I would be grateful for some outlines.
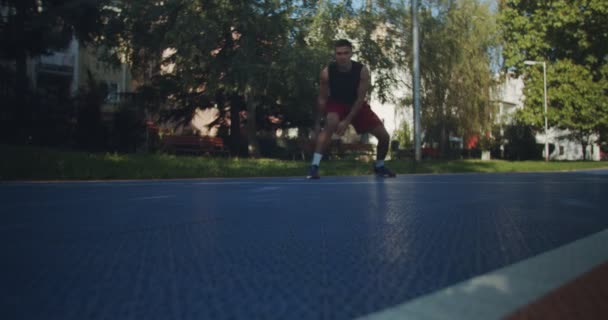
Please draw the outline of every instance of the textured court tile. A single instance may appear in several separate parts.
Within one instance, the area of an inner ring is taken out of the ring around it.
[[[288,179],[211,180],[192,181],[48,184],[0,184],[0,251],[3,255],[0,272],[0,306],[7,319],[349,319],[393,306],[486,272],[500,268],[607,228],[608,218],[606,214],[608,180],[599,175],[563,173],[559,174],[513,174],[406,176],[384,181],[371,178],[324,178],[317,182]]]

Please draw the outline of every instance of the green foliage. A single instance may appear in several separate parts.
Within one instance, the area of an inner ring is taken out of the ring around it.
[[[267,113],[278,111],[285,116],[285,126],[305,128],[311,126],[316,99],[319,70],[330,61],[333,51],[333,40],[348,37],[355,45],[355,57],[369,66],[373,74],[371,93],[383,101],[398,102],[401,97],[394,96],[394,87],[400,82],[398,69],[411,69],[410,11],[403,4],[385,0],[369,2],[362,8],[354,8],[351,2],[314,1],[299,3],[288,1],[258,1],[246,2],[231,0],[211,3],[203,1],[176,1],[156,3],[138,0],[122,3],[120,12],[109,19],[105,41],[108,47],[120,47],[114,54],[126,56],[140,75],[146,75],[142,92],[152,93],[151,107],[166,105],[174,118],[188,122],[197,108],[215,107],[217,92],[241,97],[249,113],[262,120]],[[445,2],[432,3],[423,9],[423,51],[424,125],[430,138],[439,141],[440,131],[461,134],[481,131],[493,120],[488,88],[492,85],[489,68],[490,58],[488,51],[495,43],[493,18],[488,6],[477,0],[468,0],[461,3]],[[249,116],[248,129],[250,143],[258,127]],[[163,67],[172,66],[172,72],[150,74],[148,70],[159,70]],[[160,58],[165,48],[172,48],[170,53]]]
[[[90,71],[87,74],[87,86],[79,89],[79,94],[75,97],[76,119],[75,141],[78,148],[82,150],[97,151],[103,150],[106,145],[106,140],[107,132],[105,127],[102,123],[101,112],[101,108],[107,95],[107,87],[104,83],[96,81]]]
[[[145,95],[146,107],[154,110],[163,105],[172,119],[188,123],[197,108],[216,107],[218,94],[226,96],[238,96],[246,106],[249,115],[247,126],[251,152],[257,148],[254,142],[258,126],[251,119],[259,119],[277,110],[285,116],[285,127],[311,127],[316,101],[319,72],[329,61],[333,53],[333,40],[344,37],[354,40],[358,49],[357,58],[368,64],[375,73],[374,91],[383,101],[391,99],[391,86],[396,83],[394,68],[399,59],[405,59],[400,33],[406,10],[388,1],[378,1],[372,10],[355,10],[350,2],[337,3],[322,1],[245,1],[229,0],[216,2],[179,0],[164,2],[133,0],[115,4],[119,10],[108,11],[105,37],[102,42],[114,59],[122,58],[131,63],[135,74],[144,83],[139,92]],[[161,68],[171,68],[162,73]]]
[[[123,153],[128,153],[137,151],[137,148],[143,145],[145,141],[146,129],[141,117],[134,106],[129,104],[121,104],[114,116],[112,123],[110,139],[110,150],[117,151]],[[149,138],[153,142],[155,137],[149,137]]]
[[[505,66],[521,69],[524,60],[543,60],[553,61],[569,59],[575,64],[585,66],[594,73],[598,72],[606,62],[605,57],[608,50],[608,26],[605,22],[608,16],[608,6],[604,0],[567,0],[545,1],[504,0],[500,2],[500,23],[504,40],[504,46]]]
[[[267,159],[238,159],[214,158],[186,156],[172,156],[161,154],[134,154],[63,152],[44,148],[0,146],[4,158],[0,163],[0,180],[81,179],[160,179],[216,177],[258,177],[281,176],[303,176],[310,162],[298,161],[283,161]],[[483,172],[559,171],[592,168],[606,168],[606,162],[564,162],[524,161],[518,162],[496,161],[424,161],[417,164],[408,160],[403,161],[389,161],[388,165],[399,174],[416,173]],[[341,160],[337,161],[324,161],[321,171],[323,175],[340,176],[370,175],[370,165],[360,161]]]
[[[37,130],[35,125],[41,114],[36,115],[40,106],[33,93],[28,78],[28,72],[27,59],[50,53],[53,50],[65,49],[74,36],[85,44],[91,42],[102,28],[101,15],[106,0],[92,1],[70,0],[61,1],[43,0],[34,1],[16,0],[1,0],[0,5],[2,12],[0,27],[0,59],[8,60],[15,67],[14,102],[4,107],[14,109],[5,113],[10,115],[4,119],[0,118],[0,126],[6,127],[11,136],[8,140],[19,143],[27,142],[32,132]]]
[[[407,38],[411,33],[407,32],[410,23],[408,12],[402,4],[389,1],[368,1],[364,7],[350,15],[343,24],[347,36],[357,44],[356,51],[357,59],[367,64],[373,72],[373,82],[370,89],[372,94],[376,96],[383,103],[389,101],[395,103],[400,97],[394,95],[393,88],[399,84],[399,71],[405,69],[411,58],[411,50],[410,43],[406,44]],[[356,21],[349,24],[349,20]]]
[[[483,151],[489,151],[493,149],[497,146],[497,142],[495,138],[489,135],[482,135],[479,140],[478,145],[479,149]]]
[[[550,126],[568,130],[572,137],[580,141],[583,147],[591,142],[592,136],[608,124],[608,79],[607,75],[608,29],[608,6],[604,0],[577,1],[560,1],[541,2],[514,0],[503,0],[500,6],[500,22],[504,43],[505,66],[527,74],[525,78],[525,108],[520,114],[520,119],[536,128],[544,126],[543,83],[542,68],[537,65],[524,68],[523,61],[528,60],[547,61],[548,101],[548,115]]]
[[[555,115],[551,118],[562,128],[569,129],[577,135],[588,135],[594,132],[602,125],[608,123],[606,118],[608,114],[608,99],[602,85],[608,83],[604,81],[593,81],[593,76],[589,70],[582,66],[573,63],[567,60],[559,60],[554,67],[554,74],[559,76],[559,81],[555,81],[551,86],[551,107]]]
[[[291,126],[309,126],[312,122],[312,110],[315,103],[316,83],[323,60],[321,50],[307,45],[305,38],[311,18],[310,12],[297,7],[290,1],[251,1],[247,2],[232,0],[216,2],[179,0],[167,2],[153,2],[140,0],[120,3],[120,12],[109,19],[105,41],[107,47],[120,47],[112,53],[118,56],[124,55],[133,65],[136,76],[145,80],[140,90],[147,93],[148,108],[157,109],[161,104],[168,110],[171,118],[187,123],[193,116],[196,109],[215,107],[219,93],[222,97],[235,96],[244,101],[250,115],[248,124],[249,140],[254,145],[256,126],[253,119],[266,115],[265,111],[279,109],[288,115],[287,124]]]
[[[541,150],[543,146],[537,143],[532,128],[524,123],[514,123],[516,124],[508,125],[504,130],[505,150],[505,159],[522,161],[523,160],[539,160],[542,156]]]
[[[491,50],[496,44],[494,17],[486,3],[472,0],[458,2],[448,1],[431,2],[422,8],[421,17],[421,59],[422,103],[423,107],[422,124],[425,129],[427,140],[441,143],[443,151],[447,146],[447,138],[449,134],[463,136],[487,131],[491,126],[495,109],[490,99],[489,93],[494,84],[490,68],[492,55]]]
[[[412,145],[412,140],[411,131],[410,129],[407,121],[403,121],[400,127],[396,129],[393,135],[393,139],[397,140],[401,149],[407,149],[411,147]]]
[[[71,0],[58,1],[46,0],[33,1],[17,0],[1,0],[0,5],[6,9],[3,13],[3,18],[7,17],[0,25],[0,57],[11,60],[17,59],[24,52],[31,57],[48,53],[52,50],[65,49],[74,36],[84,42],[91,41],[95,34],[101,30],[101,17],[103,5],[108,1],[93,1]]]

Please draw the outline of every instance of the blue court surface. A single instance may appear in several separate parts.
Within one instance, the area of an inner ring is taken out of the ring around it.
[[[608,261],[608,245],[602,244],[608,228],[608,169],[557,173],[416,175],[400,176],[395,179],[377,179],[373,177],[325,177],[314,182],[299,178],[220,179],[148,181],[50,182],[0,182],[0,319],[349,319],[363,317],[371,319],[417,319],[496,318],[602,262]]]

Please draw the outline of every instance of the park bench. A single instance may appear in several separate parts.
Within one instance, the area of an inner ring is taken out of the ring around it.
[[[415,155],[414,149],[410,148],[406,148],[408,149],[399,149],[393,150],[393,154],[395,159],[398,160],[408,159],[412,159],[416,156]]]
[[[373,157],[375,154],[375,146],[367,143],[345,143],[340,140],[333,140],[325,156],[327,158],[335,157],[341,159],[349,157],[359,158],[364,157]],[[314,141],[298,141],[298,148],[303,161],[306,155],[310,156],[314,153],[315,143]]]
[[[415,150],[412,148],[408,148],[406,149],[397,149],[392,151],[394,156],[396,160],[411,159],[415,159]],[[435,148],[430,148],[426,147],[421,149],[421,157],[424,159],[439,159],[440,157],[439,150]]]
[[[357,158],[364,157],[373,157],[375,153],[375,149],[374,145],[367,143],[344,143],[338,140],[332,144],[331,153],[335,155],[340,158],[353,157]]]

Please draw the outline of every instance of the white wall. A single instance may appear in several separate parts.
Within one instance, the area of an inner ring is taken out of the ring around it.
[[[505,80],[495,91],[494,99],[498,101],[500,113],[498,119],[503,121],[509,123],[517,110],[525,107],[525,97],[523,93],[524,87],[524,83],[521,77],[515,78],[509,75]],[[584,160],[581,143],[567,138],[562,138],[569,132],[549,127],[547,138],[548,144],[554,144],[555,148],[550,155],[550,159],[555,160]],[[600,161],[600,149],[598,144],[587,147],[586,151],[589,159]],[[543,131],[536,135],[536,142],[544,145],[545,141],[545,135]],[[543,158],[545,152],[543,148]]]
[[[584,160],[584,155],[582,151],[582,144],[575,140],[562,137],[569,132],[568,131],[549,128],[547,137],[548,137],[548,144],[554,144],[555,146],[554,150],[550,153],[550,159],[555,160]],[[585,151],[587,154],[587,160],[600,161],[600,148],[598,144],[593,145],[588,145]],[[545,144],[545,137],[544,133],[540,133],[535,137],[538,144]],[[543,158],[545,154],[543,149]],[[595,136],[596,140],[599,137]]]

